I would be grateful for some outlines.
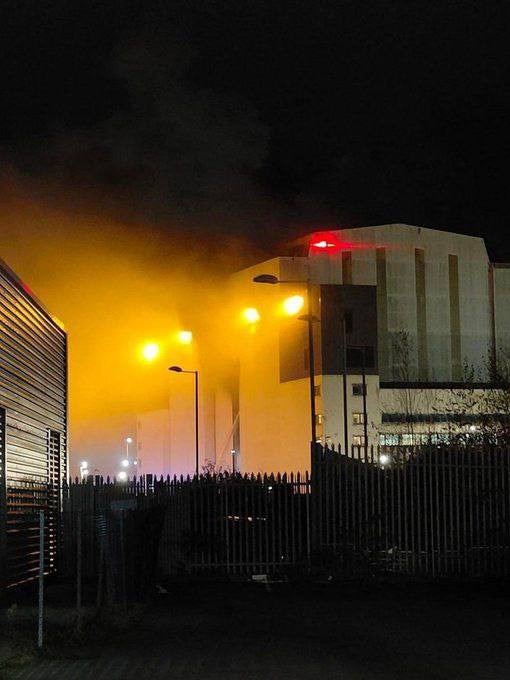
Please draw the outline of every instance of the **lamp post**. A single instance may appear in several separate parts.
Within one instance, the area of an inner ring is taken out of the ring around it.
[[[314,448],[317,439],[316,428],[315,391],[315,364],[313,334],[313,323],[319,320],[311,314],[311,282],[309,276],[306,281],[307,287],[307,307],[308,313],[297,318],[307,322],[308,326],[308,344],[309,366],[310,407],[311,425],[311,440]],[[303,281],[289,280],[281,280],[276,276],[268,274],[262,274],[253,278],[253,283],[263,283],[273,285],[281,283],[303,283]]]
[[[194,374],[195,402],[195,473],[198,478],[199,472],[199,427],[198,382],[198,370],[185,370],[178,366],[172,366],[167,370],[179,373]]]
[[[129,449],[130,445],[133,441],[132,437],[128,436],[125,440],[126,446],[126,457],[128,461],[130,460]]]

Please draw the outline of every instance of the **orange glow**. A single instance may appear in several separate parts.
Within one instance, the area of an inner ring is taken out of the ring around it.
[[[256,323],[261,319],[260,315],[257,309],[253,307],[248,307],[243,310],[242,315],[243,319],[247,322],[251,324]]]
[[[193,340],[193,336],[192,331],[186,330],[180,330],[177,335],[178,341],[180,344],[187,345],[191,344]]]
[[[283,303],[283,307],[286,314],[290,316],[297,314],[303,308],[304,304],[304,300],[303,296],[299,295],[295,295],[285,299]]]
[[[147,342],[143,347],[141,352],[144,359],[148,362],[152,362],[158,357],[160,353],[160,349],[158,344],[154,342]]]

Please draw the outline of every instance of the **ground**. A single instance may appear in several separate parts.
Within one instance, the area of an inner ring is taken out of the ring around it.
[[[49,648],[41,658],[22,645],[10,659],[4,654],[0,677],[7,680],[94,679],[120,680],[167,679],[270,680],[336,678],[340,680],[431,679],[457,678],[479,680],[506,679],[510,678],[510,589],[500,583],[487,586],[376,583],[367,585],[332,583],[263,585],[259,584],[181,584],[169,587],[169,593],[158,596],[148,606],[117,612],[118,623],[108,628],[92,627],[86,636],[71,643],[71,635],[57,637],[49,631]],[[33,637],[33,626],[31,622],[24,634]],[[19,615],[12,610],[7,621]]]

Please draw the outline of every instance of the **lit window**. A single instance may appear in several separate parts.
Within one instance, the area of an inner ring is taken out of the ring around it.
[[[352,417],[353,415],[353,424],[356,425],[360,425],[364,424],[365,420],[364,417],[364,413],[360,412],[353,412]]]
[[[352,386],[352,392],[353,396],[362,396],[367,393],[365,388],[364,390],[364,385],[361,383],[354,383]]]
[[[365,444],[365,439],[364,435],[354,435],[353,438],[353,445],[356,446],[364,446]]]
[[[314,385],[314,396],[319,397],[321,396],[321,385]]]

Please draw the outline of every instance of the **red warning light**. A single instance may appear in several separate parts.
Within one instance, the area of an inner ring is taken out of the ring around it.
[[[342,241],[332,232],[318,232],[313,235],[309,247],[311,253],[323,253],[330,254],[338,252],[349,247],[348,245]]]

